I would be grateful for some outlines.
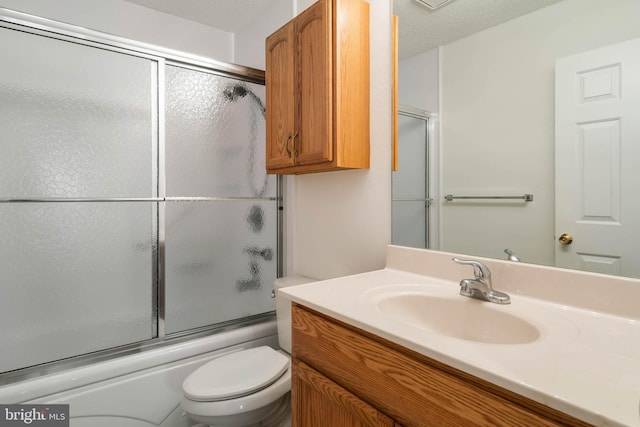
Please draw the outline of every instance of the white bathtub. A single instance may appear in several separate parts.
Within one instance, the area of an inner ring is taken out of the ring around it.
[[[179,404],[182,393],[182,382],[193,370],[212,359],[231,352],[262,345],[270,345],[277,349],[276,321],[270,321],[193,340],[50,375],[0,387],[0,400],[3,404],[18,403],[49,404],[70,404],[71,427],[184,427],[194,425],[181,410]]]

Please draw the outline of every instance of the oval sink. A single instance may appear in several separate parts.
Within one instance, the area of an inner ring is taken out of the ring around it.
[[[532,324],[514,315],[505,312],[509,307],[501,306],[493,307],[494,304],[462,296],[455,299],[438,297],[416,293],[404,293],[384,296],[378,300],[376,306],[378,311],[386,317],[423,330],[430,331],[449,337],[469,341],[494,344],[524,344],[537,340],[540,336],[539,330]]]

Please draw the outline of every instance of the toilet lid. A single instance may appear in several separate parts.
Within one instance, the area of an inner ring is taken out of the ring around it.
[[[289,358],[267,346],[262,346],[228,354],[207,363],[194,371],[183,383],[183,390],[187,398],[198,401],[209,401],[224,400],[249,394],[268,386],[280,377],[289,367]]]

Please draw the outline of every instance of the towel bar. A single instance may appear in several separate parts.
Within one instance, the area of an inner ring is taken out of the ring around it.
[[[529,202],[533,201],[533,194],[525,194],[521,196],[455,196],[451,194],[448,194],[443,197],[447,201],[452,201],[456,199],[514,199],[523,200]]]

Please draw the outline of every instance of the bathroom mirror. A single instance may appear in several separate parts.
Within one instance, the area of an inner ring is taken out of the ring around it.
[[[431,138],[427,159],[430,181],[427,185],[431,221],[414,211],[406,212],[394,202],[394,221],[402,216],[401,224],[394,224],[394,241],[400,227],[404,235],[424,233],[426,220],[432,249],[505,259],[507,248],[524,262],[640,278],[640,242],[640,203],[633,200],[640,174],[622,176],[637,167],[622,171],[629,163],[638,164],[630,153],[618,148],[629,127],[639,131],[633,121],[609,111],[610,118],[583,119],[576,129],[583,141],[577,144],[583,151],[568,153],[556,147],[558,135],[566,135],[565,110],[579,101],[573,98],[571,84],[588,94],[582,101],[610,105],[620,96],[618,77],[638,73],[620,72],[627,61],[615,60],[571,72],[571,65],[622,45],[640,37],[640,2],[634,0],[601,1],[597,0],[484,0],[452,0],[432,11],[415,0],[394,0],[394,12],[399,18],[399,52],[398,97],[401,107],[430,113],[430,131],[420,133],[425,144],[427,133]],[[399,124],[400,170],[403,174],[403,151],[402,132],[410,129],[414,134],[420,125],[405,117]],[[579,221],[560,227],[562,209],[584,212]],[[587,184],[601,187],[592,194],[585,190]],[[594,224],[602,225],[595,234],[585,229]],[[616,235],[621,224],[635,228]],[[445,200],[447,195],[479,198]],[[584,244],[597,241],[601,248],[590,249]],[[567,254],[573,255],[569,263],[562,260]],[[630,60],[638,62],[638,49]],[[397,196],[394,184],[394,201],[408,195]],[[619,255],[623,246],[630,256]],[[518,199],[486,198],[494,197],[522,197]],[[576,181],[584,184],[574,190]]]

